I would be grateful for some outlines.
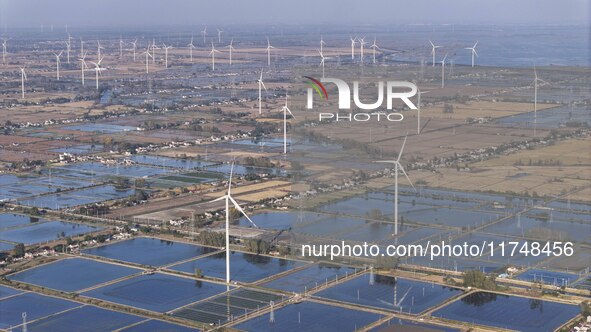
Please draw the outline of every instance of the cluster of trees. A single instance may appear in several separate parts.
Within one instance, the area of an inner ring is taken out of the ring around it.
[[[256,138],[260,138],[276,131],[276,126],[275,124],[264,122],[266,123],[257,123],[254,130],[252,131],[252,135]]]
[[[224,247],[225,245],[225,235],[224,233],[209,231],[203,231],[198,235],[197,240],[205,245],[213,246],[218,247]]]
[[[20,169],[26,169],[38,166],[42,166],[46,163],[45,162],[41,160],[29,160],[28,158],[24,158],[24,159],[17,161],[11,162],[9,169],[15,170]]]
[[[270,252],[272,248],[272,244],[268,242],[260,239],[248,239],[243,242],[244,243],[248,251],[249,251],[256,254],[266,254]]]
[[[453,104],[445,103],[444,106],[443,113],[454,113],[454,108]]]
[[[381,210],[376,208],[370,210],[366,213],[366,217],[370,220],[378,220],[382,219],[383,215]]]
[[[488,276],[484,273],[478,270],[469,270],[464,273],[463,280],[463,287],[473,287],[485,290],[494,290],[498,288],[494,276]]]
[[[535,160],[529,159],[527,165],[528,166],[560,166],[562,165],[562,161],[557,159],[557,160],[552,159],[546,160],[540,160],[542,159]],[[514,166],[525,166],[525,164],[520,158],[518,161],[514,163]]]
[[[243,161],[244,165],[248,166],[265,167],[270,168],[275,166],[270,160],[269,158],[265,157],[254,157],[248,156]]]

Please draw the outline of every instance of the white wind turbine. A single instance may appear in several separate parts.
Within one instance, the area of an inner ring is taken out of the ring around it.
[[[4,38],[3,37],[2,46],[2,55],[3,63],[6,63],[7,45],[7,43],[8,39]]]
[[[258,100],[259,116],[262,112],[262,88],[264,88],[266,92],[267,90],[262,79],[263,74],[263,70],[261,68],[261,72],[259,80],[257,81],[258,83]]]
[[[234,49],[233,44],[233,39],[231,39],[231,41],[229,45],[225,47],[228,47],[229,51],[229,63],[231,67],[232,64],[232,53]]]
[[[26,98],[25,97],[25,90],[24,83],[27,79],[27,76],[25,72],[25,67],[20,67],[21,75],[21,91],[22,99]]]
[[[283,128],[284,148],[283,150],[284,156],[287,152],[287,113],[289,113],[294,120],[296,118],[295,117],[292,113],[288,107],[288,98],[287,93],[285,99],[285,104],[282,108],[283,114]]]
[[[101,49],[103,49],[105,48],[100,45],[100,41],[98,40],[97,40],[97,58],[99,62],[101,58],[102,59],[101,53]]]
[[[152,64],[155,64],[155,59],[156,53],[155,55],[155,50],[160,49],[156,44],[155,41],[155,39],[153,38],[151,47],[152,51],[151,55],[152,59]]]
[[[325,61],[326,57],[323,54],[321,50],[318,50],[319,54],[321,58],[320,65],[322,68],[322,78],[326,77],[325,76]]]
[[[201,32],[201,33],[203,37],[203,42],[205,46],[206,41],[205,39],[207,34],[206,27],[204,27],[204,28]]]
[[[395,165],[395,191],[394,196],[395,194],[394,201],[394,235],[398,235],[398,178],[399,169],[403,173],[412,187],[416,190],[415,188],[400,162],[403,151],[407,140],[407,136],[405,136],[402,146],[399,152],[396,160],[380,161],[376,162],[383,163],[391,163]]]
[[[351,43],[351,56],[352,60],[354,60],[355,46],[356,42],[356,38],[350,37]]]
[[[373,49],[373,64],[377,63],[376,62],[376,49],[378,49],[379,48],[377,44],[376,43],[376,38],[374,38],[373,44],[369,47]]]
[[[216,50],[214,45],[213,41],[211,42],[212,48],[212,49],[209,54],[212,58],[212,71],[216,70],[215,69],[215,53],[221,53],[220,51]]]
[[[233,204],[234,208],[240,212],[255,228],[259,228],[248,216],[245,212],[231,195],[231,189],[234,163],[232,163],[229,181],[228,182],[228,189],[225,195],[214,200],[211,202],[215,202],[223,200],[225,201],[225,239],[226,261],[226,283],[229,287],[230,283],[230,253],[231,255],[230,246],[230,238],[229,234],[230,228],[230,202]]]
[[[168,59],[167,61],[168,55],[168,50],[174,48],[171,46],[166,46],[166,44],[163,44],[163,48],[165,51],[165,68],[168,68]]]
[[[442,46],[435,45],[430,39],[429,41],[432,47],[432,52],[431,50],[432,58],[432,66],[435,67],[435,59],[436,49],[442,47]]]
[[[445,70],[444,72],[445,66],[445,61],[447,57],[448,54],[446,54],[444,58],[443,58],[441,62],[442,68],[442,82],[441,87],[444,88],[445,80]]]
[[[102,70],[106,70],[105,69],[100,67],[100,65],[104,57],[98,60],[98,62],[90,62],[96,67],[94,68],[95,74],[96,88],[98,91],[99,87],[99,75],[103,75],[101,73]]]
[[[66,52],[67,62],[69,65],[70,61],[70,57],[71,45],[71,40],[72,38],[70,34],[68,32],[68,40],[66,42]]]
[[[469,47],[464,49],[472,51],[471,52],[471,67],[474,67],[475,60],[475,56],[479,56],[478,55],[475,49],[478,43],[478,40],[474,45],[473,47]]]
[[[82,56],[79,60],[81,63],[81,80],[83,87],[85,84],[85,71],[88,67],[85,60],[87,54],[85,53],[84,52]]]
[[[534,66],[534,73],[535,77],[533,82],[534,84],[534,137],[538,136],[537,135],[537,98],[538,82],[542,82],[544,84],[549,84],[549,83],[543,80],[538,77],[537,72],[535,65]]]
[[[137,39],[130,43],[133,45],[133,60],[135,63],[136,59],[136,51],[137,43]]]
[[[266,49],[267,53],[268,65],[270,68],[271,56],[271,49],[275,48],[272,46],[271,45],[268,36],[267,39],[268,44]]]
[[[224,31],[220,29],[216,29],[218,33],[218,43],[221,43],[221,36]]]
[[[364,45],[368,43],[364,41],[365,36],[364,38],[360,38],[360,42],[359,40],[360,46],[360,59],[362,65],[363,63],[364,49]]]
[[[57,53],[52,53],[55,55],[56,59],[56,74],[57,80],[60,80],[60,75],[59,71],[60,65],[60,58],[63,52],[64,51],[60,51],[60,53],[56,54]]]
[[[193,37],[191,37],[191,40],[189,44],[187,44],[188,49],[189,47],[190,57],[190,61],[192,64],[193,60],[193,49],[195,49],[195,47],[193,43]]]
[[[124,40],[123,42],[122,37],[120,37],[119,44],[120,54],[120,58],[122,58],[123,54],[123,50]]]
[[[396,296],[397,290],[397,286],[395,283],[394,288],[394,298],[393,303],[388,302],[378,298],[378,302],[379,301],[385,304],[390,305],[394,307],[402,308],[402,303],[405,299],[413,287],[413,286],[410,287],[398,302],[397,298],[397,294]]]
[[[151,57],[153,58],[152,54],[149,53],[150,47],[149,45],[145,52],[141,53],[144,54],[145,54],[145,61],[146,73],[149,73],[149,58]]]
[[[428,93],[430,91],[422,91],[419,89],[417,89],[418,95],[417,115],[417,135],[419,135],[421,130],[421,124],[420,120],[421,120],[420,116],[421,106],[421,98],[422,94]]]

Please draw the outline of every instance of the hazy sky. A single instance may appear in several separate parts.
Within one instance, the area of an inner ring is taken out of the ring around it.
[[[591,0],[385,0],[212,0],[208,1],[200,0],[0,0],[0,24],[14,27],[47,25],[64,26],[128,26],[167,25],[240,24],[247,23],[276,24],[282,22],[289,24],[388,24],[427,23],[480,24],[549,24],[588,25],[591,20]]]

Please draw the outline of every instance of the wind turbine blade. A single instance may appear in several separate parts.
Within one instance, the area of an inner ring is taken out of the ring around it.
[[[374,161],[377,163],[390,163],[394,164],[398,162],[395,160],[382,160],[380,161]]]
[[[228,197],[232,202],[235,208],[244,215],[249,222],[256,228],[258,228],[258,227],[250,218],[240,206],[231,196],[228,196]]]
[[[405,146],[407,140],[407,136],[405,136],[403,143],[397,157],[396,161],[398,164],[400,160]]]
[[[263,81],[261,80],[260,82],[265,91],[267,91],[267,89]]]
[[[218,198],[211,201],[210,202],[210,203],[217,202],[223,200],[227,198],[227,195],[225,195],[223,196]]]
[[[382,303],[387,305],[394,306],[395,306],[394,304],[383,300],[378,298],[377,300]]]
[[[411,186],[415,191],[415,192],[417,191],[412,182],[408,176],[402,165],[399,163],[398,162],[398,166],[407,179]]]
[[[401,304],[412,289],[413,287],[411,286],[405,293],[400,300],[396,305],[398,307],[402,306],[401,305]]]
[[[284,106],[286,111],[291,115],[294,120],[295,118],[295,117],[288,107],[286,106]]]
[[[232,183],[233,171],[234,165],[234,161],[231,166],[230,176],[229,178],[228,191],[228,195],[230,195],[231,187]]]
[[[429,40],[430,44],[431,44],[432,48],[436,48],[436,47],[431,40]]]
[[[478,58],[478,53],[477,52],[474,48],[472,49],[474,53]]]

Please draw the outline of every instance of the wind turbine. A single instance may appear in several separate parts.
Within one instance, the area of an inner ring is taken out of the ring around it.
[[[376,162],[383,163],[390,163],[395,165],[395,186],[394,209],[394,236],[398,235],[398,177],[399,169],[403,173],[409,182],[412,187],[416,190],[415,188],[400,162],[403,151],[407,140],[407,136],[405,136],[401,149],[396,160],[378,161]]]
[[[98,82],[99,75],[102,75],[101,72],[104,69],[100,67],[100,65],[104,57],[98,60],[98,62],[91,62],[95,67],[94,69],[95,73],[96,87],[97,91],[99,88],[99,80]]]
[[[362,65],[363,63],[364,47],[365,43],[366,44],[368,43],[364,41],[365,36],[364,38],[360,38],[360,59]]]
[[[195,49],[195,47],[193,43],[193,37],[191,37],[191,41],[190,42],[187,46],[189,48],[190,56],[190,60],[192,64],[193,61],[193,49]]]
[[[379,48],[377,44],[376,43],[376,38],[374,38],[373,44],[369,47],[373,49],[373,64],[377,63],[376,62],[376,49],[378,49]]]
[[[267,45],[266,52],[267,50],[268,65],[270,68],[271,54],[271,49],[275,47],[271,46],[270,42],[268,37],[267,36],[268,47]]]
[[[20,67],[21,75],[21,87],[22,99],[26,98],[25,97],[25,92],[24,83],[27,79],[27,76],[25,72],[25,67]]]
[[[283,124],[284,148],[283,150],[284,156],[287,152],[287,112],[291,115],[294,120],[296,118],[295,117],[292,113],[288,107],[287,103],[288,101],[288,97],[286,93],[285,104],[282,108],[283,114]]]
[[[402,308],[402,303],[405,299],[409,293],[413,286],[410,287],[398,302],[396,298],[397,289],[397,285],[395,283],[394,288],[395,286],[394,294],[395,292],[393,303],[388,302],[378,298],[378,302],[379,301],[385,304],[390,305],[394,307]]]
[[[149,45],[145,52],[141,53],[144,54],[145,54],[145,59],[146,73],[149,73],[149,58],[151,57],[153,58],[152,54],[149,53],[150,46]]]
[[[325,59],[326,59],[323,54],[321,50],[318,50],[319,54],[321,58],[320,65],[322,68],[322,78],[326,77],[325,76]]]
[[[136,59],[136,53],[137,39],[130,43],[133,45],[133,60],[135,63]]]
[[[2,55],[3,63],[6,63],[7,45],[7,43],[8,39],[4,38],[2,44]]]
[[[158,47],[157,46],[155,42],[155,39],[153,38],[151,47],[152,51],[151,58],[152,56],[152,64],[155,64],[155,50],[157,49],[161,49]]]
[[[444,58],[443,58],[441,62],[442,68],[441,66],[442,70],[442,83],[441,87],[444,88],[445,78],[445,71],[444,73],[445,65],[445,61],[447,57],[448,54],[446,54]]]
[[[60,58],[63,52],[61,50],[59,54],[53,53],[55,55],[56,59],[56,74],[57,80],[60,80],[59,68],[60,64]]]
[[[216,29],[218,33],[218,43],[221,43],[221,36],[224,31],[220,29]]]
[[[323,39],[323,37],[321,34],[320,45],[320,51],[322,54],[323,50],[323,46],[326,44]]]
[[[81,63],[81,78],[82,84],[84,87],[85,83],[85,70],[88,67],[85,60],[87,54],[85,52],[79,60]]]
[[[211,42],[212,48],[212,49],[209,54],[210,55],[212,56],[212,70],[215,70],[215,53],[221,53],[220,51],[216,50],[214,45],[213,41]]]
[[[97,41],[97,58],[99,62],[101,58],[102,60],[101,53],[101,49],[103,49],[105,48],[100,45],[100,41],[98,39]]]
[[[171,46],[166,46],[166,44],[163,44],[163,48],[165,51],[165,68],[168,68],[168,63],[167,59],[168,55],[168,50],[174,48]]]
[[[420,118],[421,104],[421,95],[425,93],[427,93],[430,91],[422,91],[419,89],[417,89],[418,93],[417,118],[417,135],[419,135],[421,130]]]
[[[436,49],[442,47],[442,46],[435,45],[430,39],[429,41],[432,47],[432,52],[431,50],[432,58],[432,66],[435,67],[435,59]]]
[[[538,77],[537,72],[535,65],[534,66],[534,73],[535,77],[533,82],[534,84],[534,137],[536,137],[537,133],[537,99],[538,81],[543,83],[545,84],[549,84],[549,83],[543,80]]]
[[[263,74],[263,70],[261,68],[261,72],[260,77],[258,81],[258,89],[259,95],[258,99],[259,115],[262,113],[262,108],[261,110],[262,104],[262,89],[260,88],[264,88],[266,92],[267,90],[262,79]]]
[[[120,36],[119,44],[120,54],[120,58],[122,58],[122,55],[124,42]]]
[[[230,283],[230,238],[229,234],[230,226],[230,202],[233,204],[234,208],[240,212],[255,228],[259,228],[248,216],[245,212],[231,195],[231,189],[234,163],[232,163],[227,193],[223,196],[216,199],[210,202],[215,202],[223,200],[225,201],[225,234],[226,266],[226,283],[229,287]]]
[[[203,41],[205,46],[205,38],[207,34],[206,27],[203,27],[205,28],[201,31],[202,37],[203,35]]]
[[[69,65],[70,61],[70,57],[71,45],[71,40],[72,38],[70,34],[68,32],[68,40],[66,42],[66,50],[67,62]]]
[[[356,42],[356,38],[350,37],[351,43],[351,56],[352,60],[354,60],[355,46]]]
[[[232,53],[234,49],[233,44],[233,39],[231,39],[231,41],[229,45],[227,46],[229,50],[229,63],[231,67],[232,64]]]
[[[471,52],[471,67],[474,67],[475,60],[475,56],[479,56],[478,55],[475,49],[478,43],[478,40],[474,45],[473,47],[469,47],[464,49],[472,51]]]

